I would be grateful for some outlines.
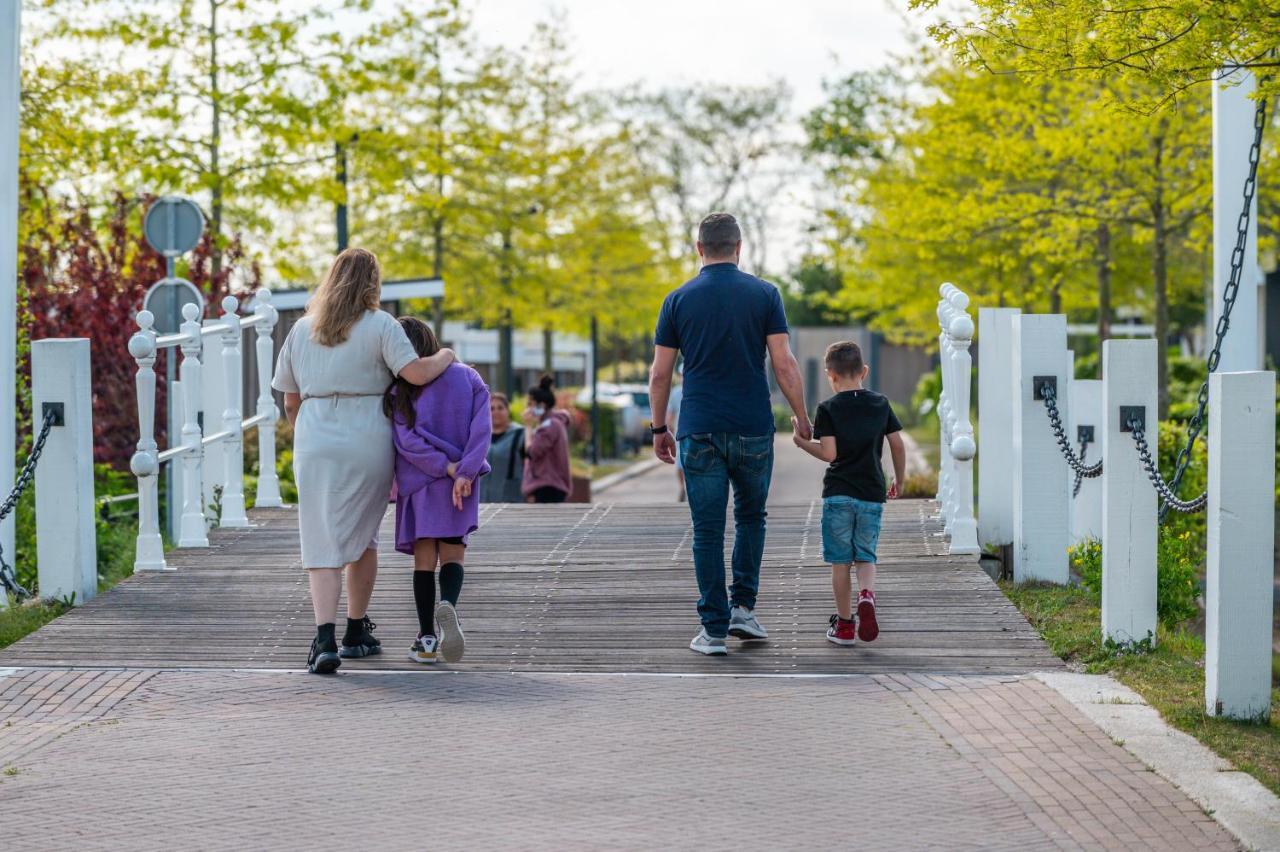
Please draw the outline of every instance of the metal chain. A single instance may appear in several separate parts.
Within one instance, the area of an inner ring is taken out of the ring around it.
[[[1134,419],[1125,424],[1130,428],[1136,447],[1140,461],[1163,503],[1163,511],[1170,509],[1183,513],[1193,513],[1203,510],[1207,504],[1207,491],[1189,501],[1179,500],[1170,483],[1166,483],[1160,474],[1145,437],[1144,427]]]
[[[1066,435],[1056,403],[1056,390],[1050,385],[1046,384],[1041,390],[1043,402],[1049,417],[1051,428],[1058,445],[1069,466],[1074,470],[1079,477],[1088,478],[1094,478],[1102,475],[1102,464],[1101,460],[1090,466],[1084,464],[1083,453],[1078,457],[1072,449]]]
[[[1223,292],[1222,312],[1217,321],[1213,345],[1207,357],[1207,372],[1211,374],[1216,371],[1221,355],[1221,347],[1230,326],[1229,318],[1236,300],[1242,275],[1253,199],[1256,189],[1256,179],[1266,118],[1266,99],[1259,99],[1255,112],[1254,137],[1249,154],[1249,171],[1243,192],[1244,207],[1238,218],[1236,244],[1232,251],[1229,277]],[[1204,426],[1209,394],[1209,382],[1207,376],[1198,392],[1196,409],[1187,424],[1187,439],[1177,458],[1174,474],[1167,484],[1170,499],[1165,499],[1165,506],[1161,511],[1162,519],[1169,508],[1178,508],[1177,490],[1190,463],[1194,446]]]
[[[1084,477],[1083,474],[1077,471],[1075,476],[1072,495],[1073,499],[1078,497],[1081,489]],[[1083,464],[1085,460],[1087,450],[1088,442],[1081,440],[1079,443],[1079,461]]]
[[[34,474],[56,415],[50,409],[45,415],[40,432],[26,461],[9,495],[0,506],[0,522],[11,513],[34,478]],[[31,597],[31,593],[18,583],[14,567],[8,564],[4,558],[2,545],[0,545],[0,583],[6,592],[13,594],[18,601]]]

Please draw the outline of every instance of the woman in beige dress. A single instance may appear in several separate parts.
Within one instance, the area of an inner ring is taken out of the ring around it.
[[[317,630],[308,658],[308,671],[324,674],[336,671],[343,657],[358,657],[381,652],[367,610],[377,572],[377,530],[386,511],[393,478],[394,454],[391,423],[382,411],[382,396],[395,375],[419,386],[436,379],[455,359],[451,350],[443,349],[429,357],[419,358],[397,320],[380,309],[381,271],[376,257],[364,249],[347,249],[338,255],[300,320],[291,330],[280,351],[272,386],[285,395],[285,412],[294,429],[294,472],[299,495],[299,520],[302,562],[308,573]],[[347,578],[348,618],[340,649],[335,637],[343,568]]]

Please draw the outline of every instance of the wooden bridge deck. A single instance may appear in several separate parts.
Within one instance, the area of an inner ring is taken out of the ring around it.
[[[467,657],[456,669],[498,671],[652,672],[761,674],[917,672],[1014,673],[1062,666],[973,559],[947,556],[929,501],[901,501],[889,504],[881,539],[879,593],[881,636],[874,644],[848,649],[833,647],[822,636],[831,610],[829,572],[821,560],[819,501],[771,506],[758,612],[772,641],[741,646],[732,639],[728,658],[703,659],[686,648],[697,627],[688,515],[686,506],[629,506],[605,502],[588,505],[483,507],[481,531],[473,538],[460,610],[468,636]],[[168,556],[173,573],[137,575],[0,653],[0,666],[260,668],[300,669],[313,629],[305,575],[300,565],[294,510],[280,509],[253,512],[254,529],[215,531],[211,549],[173,551]],[[344,669],[423,670],[404,657],[416,631],[410,579],[411,560],[390,550],[390,517],[384,527],[381,571],[371,610],[386,652],[378,657],[346,662]]]

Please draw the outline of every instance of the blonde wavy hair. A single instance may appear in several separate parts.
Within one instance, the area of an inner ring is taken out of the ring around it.
[[[381,271],[378,259],[372,252],[359,248],[348,248],[336,256],[328,273],[307,306],[307,313],[312,319],[312,337],[324,346],[336,346],[347,339],[353,326],[367,311],[380,309]]]

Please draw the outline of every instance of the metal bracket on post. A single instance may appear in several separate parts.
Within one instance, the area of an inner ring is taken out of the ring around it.
[[[60,402],[46,402],[42,404],[42,421],[47,418],[52,414],[52,419],[51,426],[58,427],[65,427],[65,419],[64,404]]]
[[[1055,396],[1057,395],[1057,385],[1056,376],[1034,376],[1032,381],[1033,389],[1033,399],[1039,401],[1045,398],[1044,390],[1047,388],[1051,389]]]
[[[1145,414],[1145,406],[1132,406],[1120,405],[1120,432],[1133,432],[1129,424],[1135,422],[1141,430],[1146,431]]]
[[[1084,444],[1095,443],[1095,435],[1094,426],[1090,425],[1077,425],[1077,443]]]

